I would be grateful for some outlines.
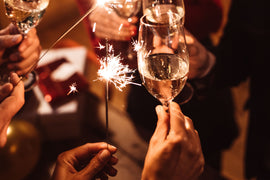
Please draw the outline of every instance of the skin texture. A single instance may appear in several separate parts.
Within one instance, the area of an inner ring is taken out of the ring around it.
[[[193,124],[191,119],[183,115],[179,106],[177,103],[171,102],[169,108],[169,115],[162,106],[157,106],[156,110],[158,117],[158,121],[156,129],[151,139],[148,151],[146,157],[143,171],[142,176],[142,180],[149,180],[153,179],[158,180],[168,180],[166,179],[175,180],[193,180],[199,177],[199,175],[203,172],[204,166],[204,159],[203,154],[201,148],[198,132],[194,129]]]
[[[113,165],[117,164],[118,160],[113,154],[115,154],[117,150],[114,146],[109,145],[103,141],[98,143],[88,143],[68,151],[61,153],[58,157],[56,167],[52,179],[55,180],[63,180],[61,179],[70,180],[77,180],[92,179],[99,178],[102,180],[108,179],[108,176],[116,176],[117,172]]]
[[[9,72],[13,71],[17,73],[19,75],[24,75],[34,68],[39,58],[41,50],[40,42],[36,32],[36,29],[34,28],[29,31],[27,35],[24,36],[18,33],[18,31],[14,25],[10,24],[10,25],[0,31],[0,68],[1,70],[5,69],[9,71]]]
[[[2,147],[6,144],[7,138],[7,130],[12,118],[20,109],[23,105],[25,100],[24,99],[24,87],[23,83],[15,73],[11,73],[10,78],[11,82],[0,86],[0,147]]]

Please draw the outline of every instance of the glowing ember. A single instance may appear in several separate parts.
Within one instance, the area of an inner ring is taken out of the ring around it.
[[[143,43],[144,42],[140,43],[136,40],[137,41],[132,41],[132,45],[134,49],[134,51],[138,52],[142,47],[141,43],[142,45]]]
[[[108,51],[108,56],[106,57],[101,58],[100,61],[101,66],[99,70],[98,71],[98,80],[105,80],[114,84],[116,88],[117,88],[121,91],[123,90],[121,89],[125,87],[129,84],[130,84],[141,85],[133,82],[132,81],[134,77],[132,74],[133,74],[135,70],[133,70],[129,69],[128,65],[124,65],[121,63],[122,57],[121,59],[120,55],[115,56],[114,53],[114,51],[112,45],[110,45]]]
[[[107,46],[105,46],[100,43],[99,42],[99,47],[96,47],[101,50],[105,48]]]
[[[67,94],[68,95],[72,94],[70,93],[75,93],[79,91],[77,90],[76,85],[78,84],[74,83],[73,84],[69,86],[70,90]]]

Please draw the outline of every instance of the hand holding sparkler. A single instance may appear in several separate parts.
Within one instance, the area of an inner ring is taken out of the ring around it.
[[[117,164],[118,160],[114,155],[117,150],[115,147],[102,142],[97,143],[88,143],[70,150],[62,153],[58,156],[55,170],[52,177],[52,180],[59,180],[66,179],[64,180],[79,179],[83,180],[88,179],[108,179],[108,176],[116,176],[117,171],[113,166]]]

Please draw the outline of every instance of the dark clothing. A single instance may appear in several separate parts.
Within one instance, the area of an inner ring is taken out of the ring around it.
[[[269,41],[269,19],[266,23],[265,9],[267,6],[263,0],[254,1],[250,0],[233,0],[229,16],[228,23],[225,29],[223,37],[218,48],[216,72],[217,72],[216,81],[215,80],[217,87],[220,87],[236,85],[240,82],[248,78],[250,79],[250,96],[248,106],[250,113],[245,160],[245,173],[247,178],[256,177],[260,179],[270,179],[270,133],[269,128],[270,114],[268,111],[268,105],[270,101],[270,87],[267,82],[269,82],[268,63],[266,62],[270,60],[269,53],[266,53],[266,48]]]
[[[209,34],[212,33],[216,32],[220,27],[222,22],[222,8],[221,1],[219,0],[186,0],[184,1],[185,5],[185,26],[195,37],[201,41],[203,41],[209,38]]]

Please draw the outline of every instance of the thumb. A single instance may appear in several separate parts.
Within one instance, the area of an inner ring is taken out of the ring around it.
[[[105,150],[100,151],[90,162],[81,172],[82,173],[84,178],[89,179],[91,179],[95,177],[105,166],[110,159],[111,158],[111,154],[109,150],[107,149],[103,149]]]
[[[13,88],[13,85],[11,83],[7,83],[1,86],[0,87],[0,102],[8,96],[11,92]],[[1,103],[0,106],[1,108]]]
[[[156,111],[158,119],[157,126],[154,133],[155,136],[158,136],[158,138],[166,138],[166,136],[169,130],[169,114],[165,111],[164,107],[159,105],[159,106],[156,107]]]
[[[22,39],[22,35],[18,34],[14,35],[8,35],[0,36],[0,50],[2,49],[9,48],[13,46],[19,44]]]

